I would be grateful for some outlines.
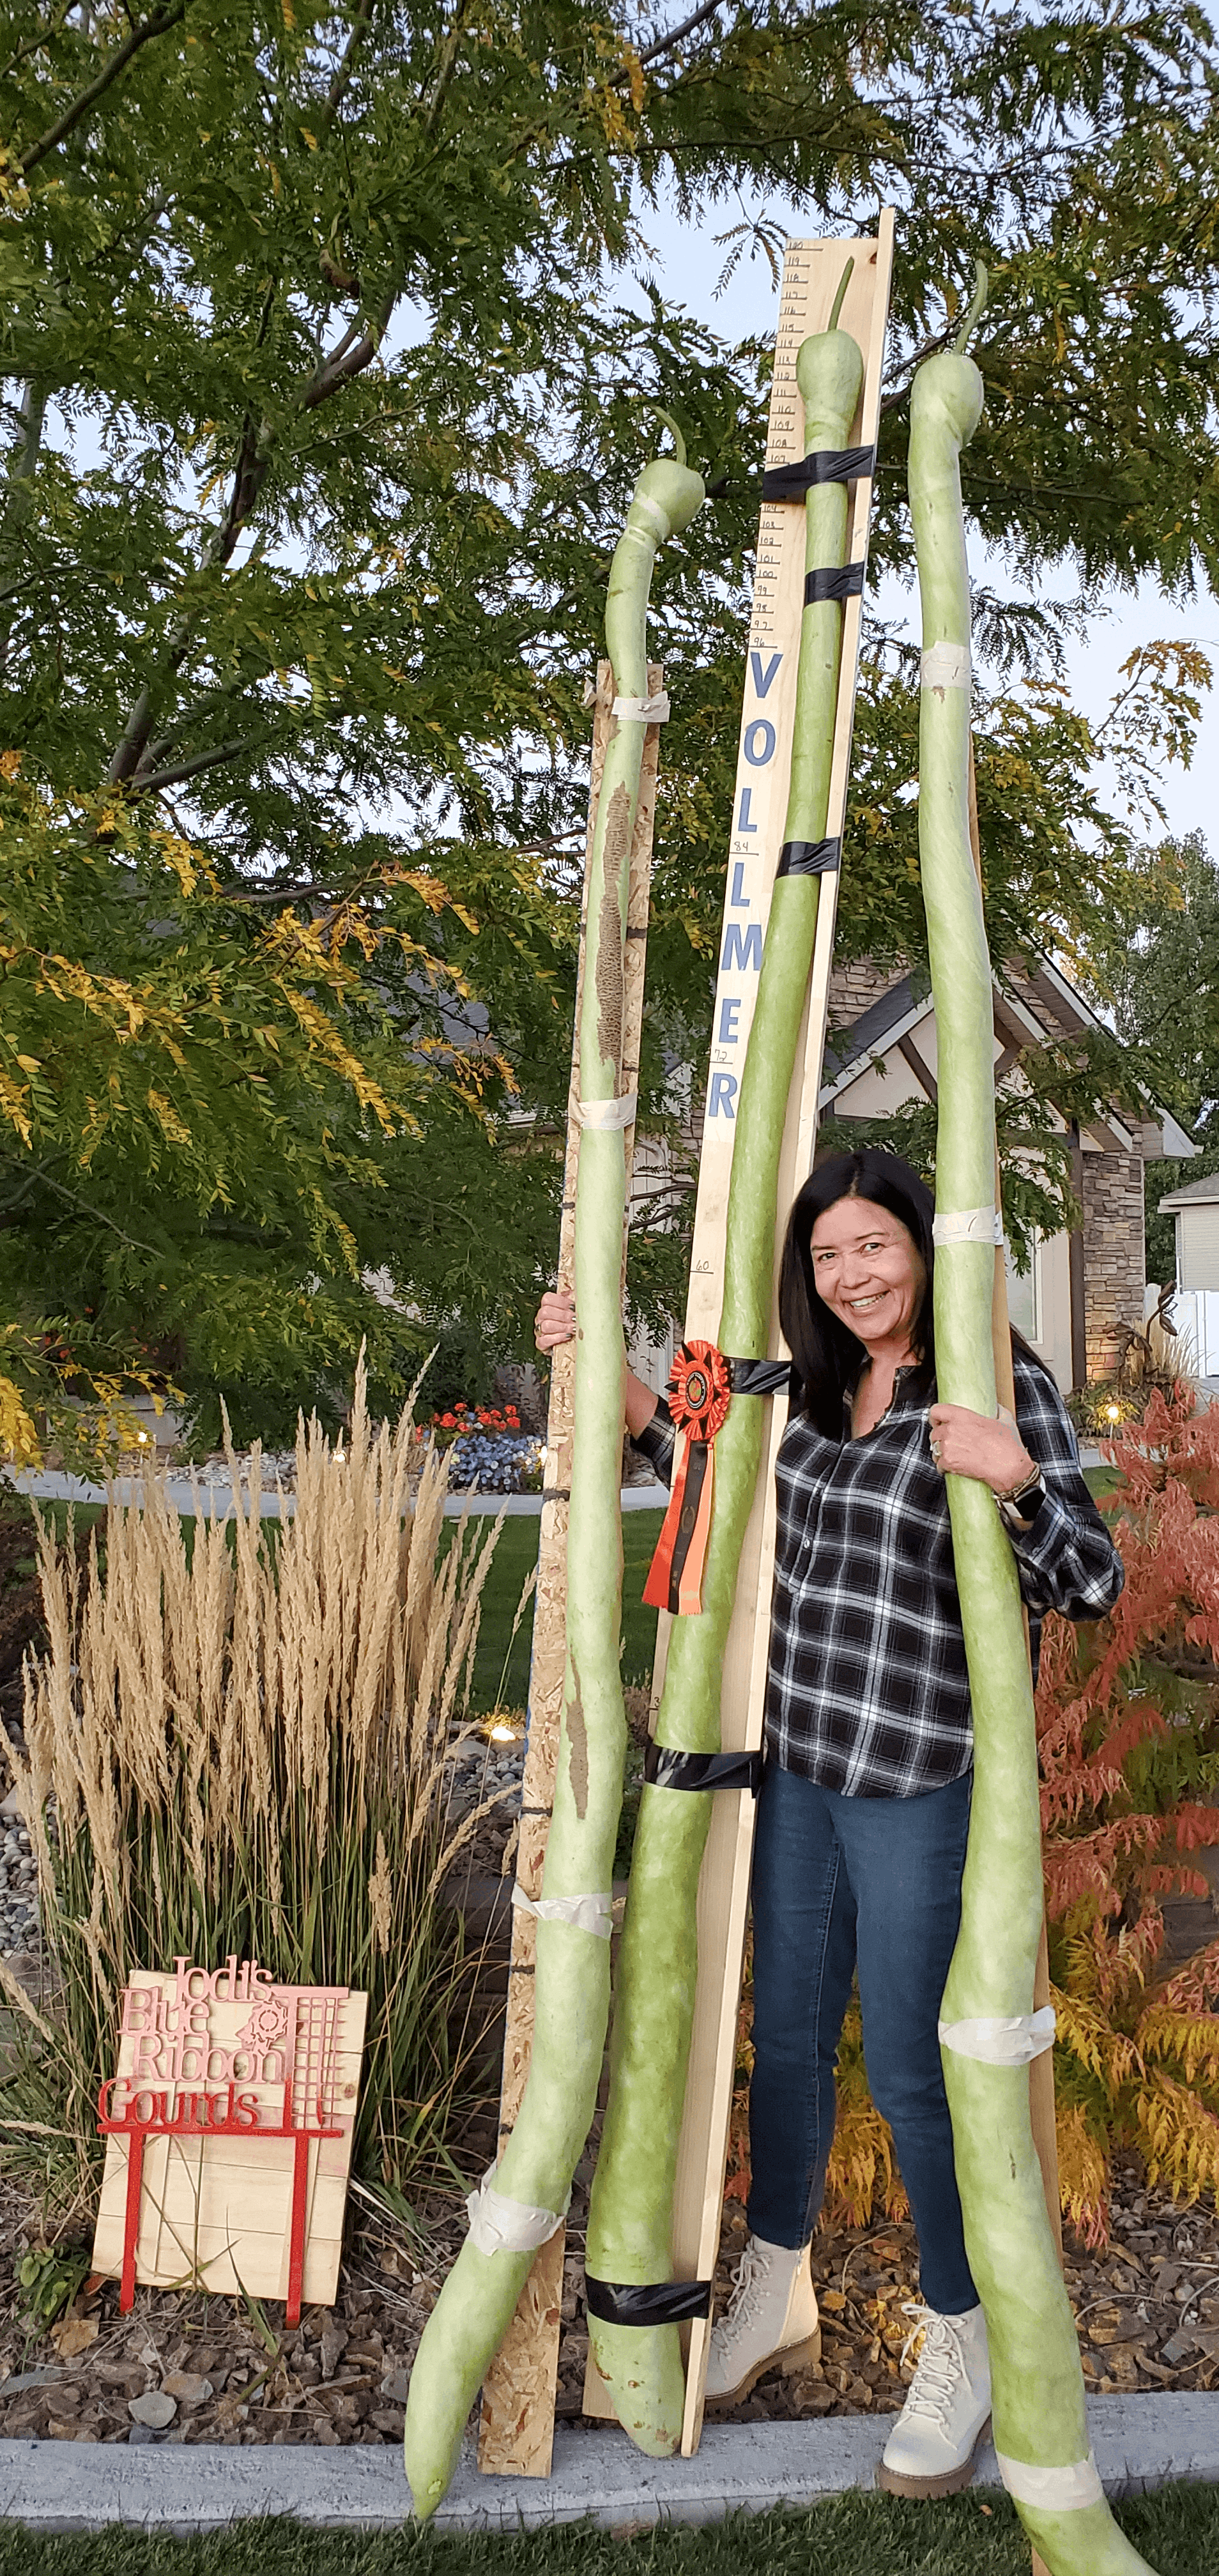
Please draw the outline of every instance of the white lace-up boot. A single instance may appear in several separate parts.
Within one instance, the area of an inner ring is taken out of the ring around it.
[[[733,2292],[727,2309],[712,2329],[706,2388],[707,2403],[731,2401],[744,2396],[765,2371],[776,2367],[785,2372],[819,2359],[821,2342],[816,2295],[811,2281],[810,2248],[788,2249],[751,2236],[735,2268]]]
[[[972,2479],[975,2451],[990,2421],[991,2401],[988,2343],[982,2306],[956,2316],[941,2315],[917,2303],[906,2303],[904,2313],[914,2319],[902,2359],[921,2330],[924,2342],[903,2410],[890,2433],[877,2474],[878,2485],[892,2493],[911,2498],[936,2498],[962,2490]]]

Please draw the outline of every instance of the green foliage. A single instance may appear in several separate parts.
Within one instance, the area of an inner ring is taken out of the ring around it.
[[[430,2530],[408,2521],[385,2533],[327,2529],[278,2515],[228,2523],[213,2534],[183,2540],[119,2522],[89,2533],[45,2534],[13,2520],[0,2528],[0,2576],[862,2576],[1027,2576],[1029,2548],[1010,2499],[994,2487],[937,2501],[912,2501],[857,2491],[818,2501],[809,2508],[743,2511],[700,2526],[674,2520],[608,2528],[591,2521],[495,2531]],[[1219,2489],[1180,2482],[1117,2507],[1115,2520],[1161,2576],[1192,2576],[1219,2561]]]
[[[59,2245],[32,2247],[19,2257],[15,2271],[19,2311],[26,2321],[30,2341],[46,2331],[70,2305],[91,2270],[90,2248]]]
[[[289,1434],[299,1399],[331,1418],[362,1338],[384,1403],[456,1318],[486,1354],[522,1352],[556,1235],[557,1152],[566,1096],[590,676],[611,542],[661,402],[679,421],[717,496],[657,578],[653,634],[674,695],[660,801],[642,1091],[649,1124],[671,1119],[674,1063],[701,1079],[721,893],[770,352],[760,340],[731,351],[648,292],[623,303],[620,262],[642,268],[648,204],[666,191],[691,219],[732,192],[785,191],[817,231],[901,207],[892,389],[884,417],[874,562],[905,566],[905,395],[914,352],[950,332],[974,248],[989,258],[988,420],[970,455],[966,495],[987,541],[1012,544],[1025,571],[1061,561],[1086,585],[1147,570],[1180,587],[1215,562],[1212,53],[1195,8],[927,12],[778,0],[643,43],[632,19],[573,0],[392,12],[379,0],[183,0],[134,19],[112,3],[31,26],[26,0],[0,0],[5,130],[0,227],[7,470],[0,507],[0,751],[10,750],[1,873],[0,1438],[29,1454],[44,1410],[96,1399],[103,1440],[134,1383],[182,1387],[196,1439],[213,1439],[223,1394],[238,1438]],[[1018,678],[988,720],[979,773],[995,953],[1050,935],[1071,944],[1124,903],[1123,847],[1087,790],[1091,737],[1048,685],[1067,610],[1016,613],[992,604]],[[844,884],[843,953],[920,951],[912,852],[913,697],[878,649],[859,713],[860,790]],[[1187,734],[1198,675],[1160,661],[1124,718],[1140,777]],[[645,1316],[673,1308],[682,1236],[648,1228],[632,1293]]]

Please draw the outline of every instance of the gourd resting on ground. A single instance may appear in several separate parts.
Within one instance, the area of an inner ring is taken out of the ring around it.
[[[609,2099],[590,2203],[586,2265],[591,2285],[657,2286],[672,2280],[672,2215],[697,1978],[696,1899],[712,1794],[649,1784],[642,1791],[616,1981]],[[769,1334],[779,1155],[816,935],[820,877],[799,868],[825,834],[841,652],[843,608],[832,596],[808,603],[803,614],[785,847],[796,861],[773,886],[756,1005],[739,1093],[729,1196],[719,1348],[734,1358],[764,1358]],[[715,1483],[700,1610],[674,1621],[656,1733],[658,1745],[698,1754],[720,1749],[722,1669],[740,1555],[762,1456],[764,1415],[757,1397],[735,1394],[715,1444]],[[673,2453],[680,2443],[685,2383],[677,2323],[626,2324],[594,2316],[590,2286],[589,2338],[619,2420],[640,2449],[656,2457]],[[854,338],[836,327],[849,263],[826,330],[803,342],[797,361],[807,452],[845,449],[863,381],[863,359]],[[845,482],[829,480],[811,485],[806,502],[806,564],[809,572],[842,567],[849,519]]]
[[[941,2008],[943,2058],[969,2259],[986,2316],[992,2368],[993,2431],[1004,2479],[1031,2540],[1053,2576],[1150,2576],[1145,2563],[1114,2524],[1091,2462],[1077,2335],[1048,2217],[1030,2119],[1028,2063],[991,2063],[971,2051],[995,2043],[995,2023],[1030,2022],[1043,1904],[1037,1752],[1031,1687],[1016,1562],[988,1487],[949,1475],[947,1490],[973,1708],[975,1775],[961,1926]],[[938,1118],[934,1308],[938,1397],[992,1417],[997,1409],[992,1333],[995,1148],[992,982],[982,903],[969,841],[970,611],[958,461],[982,414],[983,379],[964,347],[986,287],[985,274],[955,349],[924,362],[913,382],[908,474],[923,617],[920,731],[919,846],[937,1033]]]
[[[492,2176],[471,2202],[472,2227],[424,2330],[411,2378],[404,2435],[405,2464],[418,2516],[434,2513],[452,2477],[469,2408],[511,2319],[537,2251],[561,2220],[595,2108],[608,2018],[612,1862],[621,1801],[626,1734],[619,1666],[622,1563],[620,1496],[625,1364],[620,1287],[625,1195],[625,1127],[633,1122],[633,1104],[619,1099],[629,872],[647,717],[646,613],[657,545],[682,531],[704,499],[704,484],[679,458],[652,461],[639,477],[611,569],[605,635],[616,691],[591,855],[579,1043],[581,1109],[574,1252],[576,1308],[573,1454],[567,1556],[567,1648],[554,1809],[547,1842],[536,1953],[534,2032],[529,2076],[515,2126]]]

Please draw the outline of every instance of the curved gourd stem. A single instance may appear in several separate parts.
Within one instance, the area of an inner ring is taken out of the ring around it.
[[[622,1788],[626,1734],[619,1666],[622,1555],[619,1501],[625,1365],[620,1286],[625,1190],[625,1130],[584,1125],[579,1149],[574,1262],[577,1325],[567,1579],[567,1651],[555,1797],[544,1866],[543,1899],[603,1893],[608,1905]],[[518,2117],[493,2179],[496,2192],[527,2207],[563,2213],[596,2105],[609,2007],[609,1940],[569,1921],[537,1922],[534,2028],[529,2076]],[[513,2315],[537,2251],[483,2253],[467,2238],[425,2328],[411,2378],[404,2438],[406,2468],[418,2516],[433,2513],[450,2483],[470,2405]],[[611,721],[590,864],[579,1046],[582,1104],[614,1102],[620,1074],[629,875],[646,721],[640,714]],[[646,612],[657,545],[683,529],[704,498],[703,480],[680,463],[658,459],[640,475],[611,568],[606,617],[606,642],[619,700],[647,697]]]
[[[591,2276],[617,2284],[656,2285],[672,2278],[672,2211],[697,1978],[695,1906],[711,1796],[649,1785],[642,1792],[616,1983],[609,2100],[590,2204],[586,2259]],[[756,1007],[740,1086],[728,1208],[720,1348],[734,1357],[763,1357],[769,1332],[779,1156],[816,931],[820,879],[790,874],[773,887]],[[674,1622],[656,1731],[659,1744],[702,1753],[719,1749],[722,1669],[740,1555],[762,1455],[764,1413],[756,1398],[734,1398],[716,1445],[714,1499],[699,1613]],[[841,652],[842,607],[831,600],[804,608],[786,840],[818,841],[825,833]],[[671,2454],[680,2444],[685,2381],[677,2326],[621,2326],[589,2318],[592,2350],[620,2421],[639,2447],[656,2457]],[[807,450],[845,447],[859,398],[864,364],[855,340],[835,327],[804,342],[797,359]],[[808,569],[843,565],[849,502],[844,484],[812,486],[806,504]]]
[[[920,720],[919,844],[937,1030],[937,1215],[986,1209],[993,1199],[995,1176],[992,984],[985,925],[968,832],[970,704],[960,660],[971,640],[958,456],[981,417],[983,382],[971,359],[954,352],[927,361],[916,376],[912,393],[909,484],[923,615],[923,648],[956,647],[957,678],[951,653],[924,667]],[[945,2023],[1031,2014],[1043,1906],[1039,1797],[1034,1713],[1016,1564],[991,1494],[979,1481],[948,1477],[947,1488],[973,1710],[975,1775],[961,1926],[941,2009]],[[1048,2215],[1031,2126],[1027,2067],[989,2065],[945,2047],[943,2054],[968,2255],[986,2315],[992,2367],[994,2440],[1002,2461],[1018,2464],[1012,2484],[1055,2492],[1045,2473],[1088,2460],[1089,2442],[1077,2336]],[[991,1320],[995,1259],[993,1241],[943,1241],[936,1253],[934,1303],[938,1391],[941,1399],[993,1416],[996,1392]],[[1017,2510],[1051,2576],[1131,2576],[1147,2564],[1122,2536],[1102,2499],[1065,2510],[1016,2498]]]

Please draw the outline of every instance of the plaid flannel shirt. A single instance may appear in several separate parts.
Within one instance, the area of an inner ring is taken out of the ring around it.
[[[784,1767],[850,1796],[906,1797],[941,1787],[967,1772],[972,1762],[972,1720],[945,1484],[930,1455],[926,1394],[914,1390],[908,1370],[899,1371],[891,1407],[869,1435],[832,1442],[799,1413],[789,1419],[778,1453],[776,1562],[765,1718],[768,1756]],[[1043,1471],[1046,1495],[1027,1531],[1009,1530],[1036,1658],[1041,1618],[1051,1607],[1074,1619],[1098,1618],[1114,1605],[1124,1581],[1122,1564],[1082,1476],[1074,1430],[1053,1380],[1015,1346],[1016,1419],[1025,1447]],[[667,1481],[674,1433],[663,1403],[638,1444]]]

